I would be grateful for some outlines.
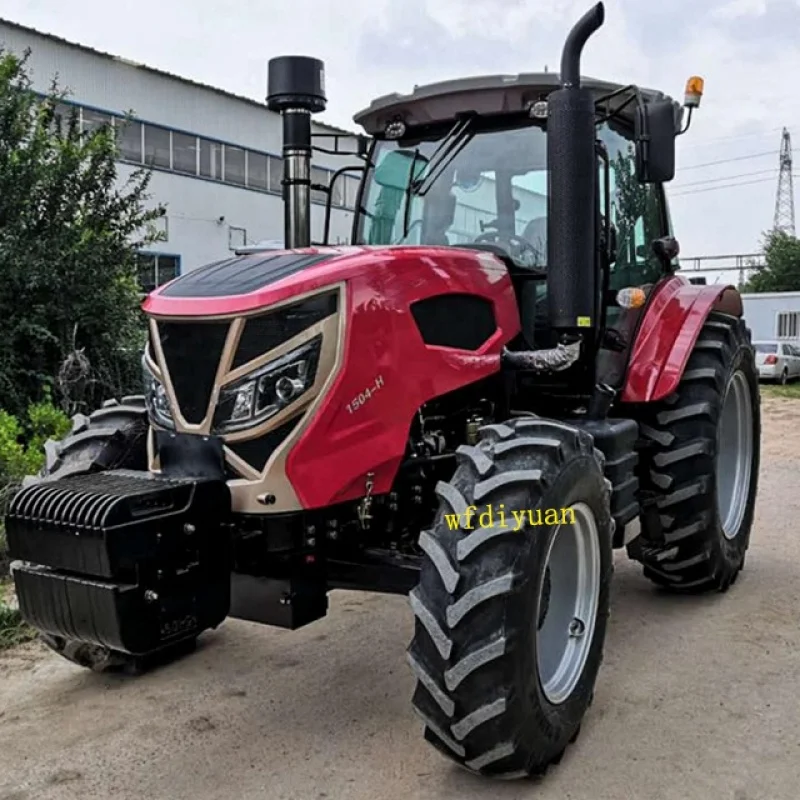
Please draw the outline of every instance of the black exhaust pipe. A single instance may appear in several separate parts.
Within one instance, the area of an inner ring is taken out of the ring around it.
[[[283,187],[285,248],[308,247],[311,243],[310,206],[311,192],[311,115],[325,110],[327,101],[324,90],[324,63],[317,59],[300,56],[284,56],[271,59],[268,64],[268,82],[267,105],[270,110],[281,113],[283,125]]]
[[[580,63],[583,47],[590,36],[604,23],[604,7],[601,1],[581,18],[568,35],[562,52],[560,86],[548,96],[548,164],[549,180],[548,203],[548,275],[547,280],[551,326],[561,335],[577,336],[596,326],[595,312],[597,307],[596,236],[596,206],[597,166],[595,150],[595,114],[592,92],[580,86]]]

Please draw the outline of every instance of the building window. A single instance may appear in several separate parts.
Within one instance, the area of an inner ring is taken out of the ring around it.
[[[170,130],[150,125],[145,125],[144,137],[145,147],[145,165],[166,168],[171,168],[171,139]]]
[[[328,186],[330,178],[330,174],[328,170],[318,167],[311,167],[311,183],[319,185]],[[327,200],[327,192],[317,189],[311,189],[311,201],[324,204]]]
[[[112,125],[118,148],[118,157],[121,161],[174,171],[181,174],[201,177],[282,195],[283,165],[280,157],[214,141],[160,126],[67,103],[56,103],[54,126],[59,119],[65,131],[71,114],[75,113],[82,132],[89,133],[105,125]],[[339,208],[354,208],[359,181],[343,173],[332,188],[331,206]],[[317,166],[311,166],[311,182],[329,188],[333,170]],[[311,202],[322,204],[327,203],[328,193],[325,189],[312,189]]]
[[[268,177],[268,156],[264,154],[248,151],[247,156],[247,185],[252,188],[263,190],[267,190],[269,186]]]
[[[232,184],[245,186],[246,181],[246,167],[245,150],[241,148],[225,145],[224,148],[224,181]]]
[[[204,139],[200,139],[200,176],[217,180],[222,180],[222,145]]]
[[[177,132],[172,132],[172,170],[191,175],[197,175],[198,171],[198,141],[197,137]]]
[[[121,159],[141,164],[143,152],[142,147],[142,124],[136,121],[117,118],[115,121],[115,126],[117,142]]]
[[[269,167],[269,190],[282,195],[283,164],[281,160],[275,157],[270,156],[268,157]]]
[[[73,115],[78,113],[78,109],[76,107],[63,103],[56,103],[54,107],[54,116],[53,121],[55,126],[60,124],[62,133],[65,134],[68,132],[71,119]]]
[[[84,133],[90,133],[100,128],[105,125],[110,125],[112,122],[112,115],[83,108],[81,110],[81,131]]]
[[[178,276],[180,272],[180,256],[175,255],[159,254],[141,252],[136,255],[140,286],[143,292],[148,293]]]
[[[345,193],[345,206],[350,209],[355,209],[356,206],[358,189],[360,184],[358,179],[356,179],[348,175],[345,180],[345,184],[346,188]]]
[[[798,333],[800,330],[800,312],[779,312],[777,315],[777,338],[784,339],[791,339],[798,338]]]

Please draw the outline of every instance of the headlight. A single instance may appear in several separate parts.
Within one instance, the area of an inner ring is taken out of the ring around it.
[[[215,432],[229,432],[252,427],[265,421],[298,399],[310,389],[315,380],[322,339],[321,334],[306,344],[269,363],[223,389],[220,393],[214,421]]]
[[[142,362],[145,402],[150,418],[155,424],[167,428],[174,428],[174,424],[165,387],[154,375],[147,365],[143,356]]]

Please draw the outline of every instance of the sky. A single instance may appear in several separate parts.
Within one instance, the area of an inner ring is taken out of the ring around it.
[[[241,0],[234,4],[217,0],[139,0],[124,12],[106,0],[3,0],[0,16],[79,43],[263,101],[268,58],[280,55],[310,55],[325,61],[328,109],[319,119],[355,131],[352,116],[376,97],[438,80],[484,74],[511,74],[558,69],[561,46],[570,27],[592,4],[587,0],[296,0]],[[800,0],[606,0],[605,23],[584,50],[583,73],[594,77],[655,88],[681,100],[686,79],[695,74],[705,78],[705,95],[688,133],[678,139],[676,178],[668,188],[674,227],[684,257],[757,252],[773,219],[782,127],[788,127],[800,152],[800,92],[796,89],[800,66]]]

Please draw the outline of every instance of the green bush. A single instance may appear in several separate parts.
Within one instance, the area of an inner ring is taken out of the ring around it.
[[[43,400],[29,405],[25,419],[21,421],[6,411],[0,409],[0,580],[4,576],[7,563],[3,521],[9,501],[25,476],[38,474],[44,463],[44,443],[49,439],[61,440],[71,429],[71,420],[52,403],[51,397],[47,393]]]

